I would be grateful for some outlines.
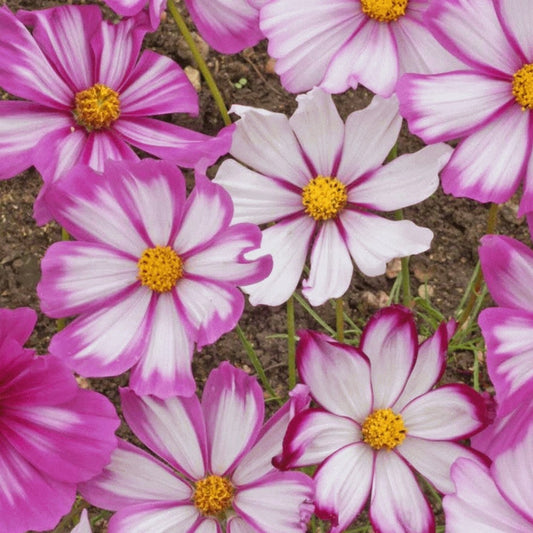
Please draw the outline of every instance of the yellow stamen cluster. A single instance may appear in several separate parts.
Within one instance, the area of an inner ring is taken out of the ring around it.
[[[361,0],[361,7],[364,14],[380,22],[391,22],[396,20],[405,14],[408,3],[408,0]]]
[[[339,179],[332,177],[326,177],[319,175],[308,183],[302,190],[302,204],[304,205],[306,213],[317,221],[335,218],[341,210],[345,207],[348,197],[345,185]]]
[[[405,438],[407,431],[404,425],[401,415],[395,413],[389,408],[376,410],[367,417],[362,426],[363,441],[373,448],[377,450],[384,448],[391,450],[400,444]]]
[[[522,108],[522,110],[533,109],[533,64],[526,64],[513,75],[512,92],[516,101]]]
[[[75,95],[74,108],[73,113],[77,122],[89,131],[98,130],[110,127],[112,123],[118,119],[120,115],[120,101],[118,93],[112,89],[100,83],[97,83],[89,88],[79,92]]]
[[[203,515],[210,516],[216,516],[230,509],[231,508],[234,491],[233,487],[228,479],[215,475],[210,475],[196,482],[193,497],[193,502],[196,507]]]
[[[143,253],[138,262],[138,277],[142,284],[157,292],[161,293],[170,291],[175,286],[177,282],[183,275],[183,261],[173,249],[169,246],[157,246],[153,248],[147,248]]]

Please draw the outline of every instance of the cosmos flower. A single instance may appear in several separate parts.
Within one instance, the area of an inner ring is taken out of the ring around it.
[[[119,419],[111,403],[101,394],[79,388],[73,375],[61,361],[52,356],[36,356],[33,350],[22,348],[37,321],[36,313],[27,307],[13,310],[0,309],[0,476],[2,483],[0,494],[0,531],[12,533],[21,533],[31,530],[49,530],[55,527],[63,515],[69,511],[75,499],[77,483],[99,474],[108,462],[118,443],[114,433],[119,425]]]
[[[223,363],[211,372],[205,385],[201,403],[195,395],[189,398],[174,397],[163,400],[148,396],[141,398],[128,389],[121,390],[123,412],[128,424],[143,443],[162,460],[154,457],[127,442],[121,441],[109,464],[101,475],[80,486],[80,491],[88,501],[102,508],[119,511],[110,519],[109,532],[125,531],[136,533],[151,531],[170,531],[196,533],[241,533],[304,532],[312,511],[313,481],[301,472],[279,472],[271,464],[271,458],[281,451],[282,438],[291,416],[309,404],[306,391],[298,389],[290,400],[263,426],[264,409],[263,394],[256,380],[228,363]]]
[[[453,139],[462,139],[442,174],[442,184],[445,192],[483,202],[506,202],[523,182],[523,192],[518,214],[533,212],[533,170],[531,163],[533,132],[533,34],[530,30],[533,24],[533,13],[530,0],[488,0],[484,2],[473,2],[469,0],[451,0],[444,2],[433,2],[427,13],[428,24],[437,39],[469,67],[465,70],[430,76],[406,75],[397,87],[401,113],[407,120],[411,131],[419,136],[427,143]]]
[[[260,28],[268,40],[269,55],[277,59],[275,68],[284,87],[291,92],[298,93],[319,86],[332,93],[340,93],[360,83],[377,94],[387,97],[392,94],[401,75],[407,72],[436,73],[455,69],[463,65],[441,46],[426,27],[424,13],[429,4],[429,0],[338,0],[325,2],[321,0],[271,0],[260,10]]]
[[[83,510],[80,516],[80,520],[78,524],[72,529],[71,533],[92,533],[91,527],[90,524],[88,517],[87,509],[83,509]]]
[[[337,343],[325,335],[302,330],[297,350],[297,361],[300,378],[309,387],[311,395],[319,407],[301,411],[290,423],[283,445],[283,453],[277,463],[282,467],[296,467],[319,464],[314,477],[316,484],[315,504],[317,517],[332,521],[332,533],[344,531],[362,509],[370,495],[369,516],[375,531],[407,531],[413,533],[433,531],[435,525],[433,513],[416,480],[413,470],[421,474],[439,491],[446,493],[454,491],[449,473],[451,464],[460,456],[478,460],[477,455],[456,442],[480,430],[484,424],[484,404],[481,396],[468,386],[461,384],[451,384],[433,388],[444,372],[449,334],[445,324],[441,325],[434,335],[419,346],[413,315],[408,309],[393,305],[375,314],[364,329],[359,348]]]
[[[151,30],[156,30],[160,23],[161,17],[166,7],[167,1],[165,0],[139,0],[104,0],[105,3],[119,15],[129,17],[137,15],[143,8],[148,7]]]
[[[50,183],[77,163],[86,164],[100,172],[107,158],[118,160],[138,160],[130,144],[160,158],[191,168],[202,158],[211,163],[229,150],[231,130],[225,130],[217,137],[212,137],[147,116],[179,112],[193,114],[198,113],[198,97],[182,69],[168,58],[147,50],[139,54],[146,27],[132,17],[115,25],[103,21],[99,7],[69,5],[38,11],[19,11],[15,17],[7,7],[0,8],[0,88],[24,100],[0,101],[0,179],[10,178],[32,165],[36,166],[46,183]],[[46,222],[49,217],[39,198],[34,212],[39,223]],[[33,26],[33,34],[23,25]]]
[[[526,426],[527,430],[524,437],[513,442],[495,458],[490,468],[477,462],[473,462],[467,459],[458,459],[452,467],[451,475],[456,487],[455,493],[447,495],[442,500],[446,518],[446,531],[453,533],[475,532],[492,533],[504,532],[511,533],[523,533],[533,531],[533,504],[530,496],[533,483],[533,469],[531,461],[533,454],[533,425],[531,417]]]
[[[393,211],[419,202],[430,196],[438,187],[438,173],[448,159],[451,148],[444,144],[427,147],[414,154],[406,154],[383,166],[383,162],[396,141],[401,125],[396,100],[376,97],[368,108],[351,113],[344,125],[329,94],[317,88],[297,97],[298,108],[290,119],[284,115],[250,107],[233,106],[232,110],[242,117],[237,123],[230,152],[239,162],[229,159],[222,163],[215,178],[231,195],[235,206],[234,221],[261,224],[277,223],[263,231],[262,252],[272,254],[274,267],[270,276],[256,285],[244,287],[252,304],[279,305],[288,299],[298,284],[309,250],[311,266],[308,280],[303,281],[303,293],[312,305],[320,305],[328,299],[342,296],[349,287],[353,271],[352,259],[364,274],[374,276],[383,274],[390,259],[428,250],[433,234],[429,229],[420,227],[407,220],[395,221],[377,216],[373,211]]]
[[[250,224],[231,224],[232,206],[228,193],[198,173],[195,188],[186,200],[185,180],[180,171],[168,162],[146,159],[138,162],[106,161],[103,177],[87,167],[77,167],[47,192],[46,199],[55,218],[77,240],[54,243],[47,251],[42,261],[42,277],[37,289],[43,311],[53,317],[81,315],[51,339],[50,352],[62,358],[77,372],[86,376],[107,376],[120,374],[131,368],[130,385],[140,394],[155,394],[162,398],[177,394],[192,395],[196,387],[190,366],[195,342],[199,350],[235,327],[244,307],[244,298],[237,285],[261,280],[270,272],[271,260],[268,256],[252,261],[244,259],[243,254],[259,246],[261,235],[258,228]]]

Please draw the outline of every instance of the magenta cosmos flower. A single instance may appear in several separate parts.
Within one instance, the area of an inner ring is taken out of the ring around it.
[[[245,253],[258,247],[261,237],[259,229],[251,224],[230,225],[232,206],[228,193],[199,174],[195,190],[186,198],[184,177],[176,167],[166,162],[147,159],[139,162],[107,162],[102,176],[86,167],[77,167],[46,194],[54,218],[78,241],[56,242],[48,250],[42,261],[42,278],[38,286],[42,310],[52,317],[80,316],[52,338],[50,351],[64,359],[75,371],[87,376],[117,375],[131,368],[130,385],[140,394],[155,394],[163,398],[176,394],[192,395],[196,387],[191,371],[191,361],[194,343],[200,348],[215,341],[224,333],[234,328],[242,313],[245,299],[236,285],[264,278],[270,271],[271,260],[268,256],[250,262],[242,257]]]
[[[453,533],[475,532],[492,533],[525,533],[533,531],[533,501],[531,497],[531,488],[533,484],[533,469],[531,459],[533,455],[533,421],[530,417],[525,437],[510,443],[507,449],[497,456],[490,467],[464,459],[459,459],[452,467],[451,475],[456,487],[456,493],[444,496],[443,505],[446,517],[446,531]]]
[[[317,516],[332,521],[332,533],[344,531],[363,508],[370,494],[370,519],[376,531],[388,532],[407,531],[412,533],[433,531],[434,525],[433,513],[417,483],[413,470],[421,474],[440,491],[446,493],[454,490],[449,473],[451,464],[460,456],[477,460],[477,455],[456,442],[481,429],[484,424],[484,404],[479,394],[464,384],[452,384],[433,389],[445,369],[448,335],[446,325],[442,324],[433,336],[419,346],[413,316],[407,308],[392,306],[375,314],[364,329],[359,348],[337,343],[323,334],[302,330],[297,350],[297,361],[300,378],[306,384],[319,407],[302,411],[290,423],[283,445],[283,453],[278,464],[284,467],[297,467],[321,463],[314,476],[316,484],[315,506]]]
[[[129,17],[137,15],[140,12],[147,6],[149,15],[151,29],[156,30],[160,23],[161,17],[167,4],[167,0],[140,0],[104,0],[105,3],[119,15]]]
[[[230,130],[224,130],[219,137],[211,137],[147,116],[179,112],[194,114],[198,112],[198,97],[182,69],[174,62],[149,50],[139,53],[146,26],[137,24],[136,19],[129,19],[115,25],[103,21],[98,6],[64,6],[40,11],[18,11],[16,18],[5,6],[0,11],[0,87],[23,100],[0,101],[0,179],[10,178],[33,164],[48,184],[77,163],[83,163],[101,172],[106,158],[118,160],[138,160],[130,144],[158,157],[191,168],[202,158],[211,163],[230,149]],[[36,205],[36,216],[39,222],[46,222],[47,214],[43,206]],[[33,35],[22,24],[33,26]]]
[[[487,348],[486,360],[490,377],[494,385],[499,406],[498,413],[502,417],[524,402],[530,402],[533,394],[533,340],[531,334],[533,327],[533,251],[523,244],[509,237],[492,235],[482,237],[479,252],[483,274],[492,298],[500,306],[483,310],[479,317],[479,323]]]
[[[430,0],[340,0],[325,2],[321,0],[271,0],[260,11],[260,28],[269,41],[268,48],[269,54],[277,60],[275,68],[284,87],[291,92],[304,92],[318,85],[329,92],[340,93],[360,83],[377,94],[387,97],[393,93],[399,77],[405,72],[432,73],[452,70],[463,65],[437,42],[426,27],[423,17]]]
[[[108,462],[118,442],[113,432],[119,427],[119,420],[112,405],[104,396],[78,387],[73,375],[60,360],[52,356],[35,356],[34,351],[22,347],[30,335],[37,319],[36,313],[27,307],[14,310],[0,309],[0,477],[2,484],[0,495],[0,531],[12,533],[21,533],[31,530],[52,530],[74,504],[77,483],[99,474]]]
[[[240,161],[224,160],[215,178],[231,195],[235,206],[234,221],[261,224],[277,223],[263,231],[262,252],[272,254],[274,267],[270,276],[256,285],[244,287],[252,304],[279,305],[288,299],[297,286],[310,248],[311,266],[309,278],[303,281],[303,293],[312,305],[320,305],[330,298],[342,296],[349,287],[353,271],[352,259],[364,274],[372,276],[383,274],[390,259],[428,250],[433,234],[429,229],[419,227],[409,221],[393,221],[377,216],[373,211],[391,211],[420,202],[431,195],[438,187],[438,172],[448,159],[451,148],[443,144],[425,148],[414,154],[406,154],[382,167],[383,162],[396,141],[401,124],[395,100],[376,97],[368,108],[352,113],[344,125],[330,95],[318,88],[297,97],[298,108],[291,118],[264,110],[238,106],[231,109],[242,117],[237,123],[230,154]]]
[[[313,483],[309,477],[299,472],[279,472],[272,466],[271,460],[281,449],[281,442],[290,418],[308,404],[307,392],[300,390],[263,426],[264,408],[262,391],[255,379],[225,362],[211,372],[204,389],[201,403],[195,395],[189,398],[175,397],[162,400],[150,396],[140,397],[127,389],[121,390],[122,406],[126,420],[139,439],[163,461],[122,440],[109,464],[101,475],[80,486],[84,498],[102,508],[119,511],[110,519],[109,533],[122,532],[171,531],[193,533],[289,533],[304,532],[312,511]]]
[[[473,2],[469,0],[452,0],[444,2],[434,2],[427,13],[428,24],[439,41],[468,65],[470,69],[430,76],[408,75],[399,83],[398,92],[401,112],[408,121],[410,130],[420,136],[427,143],[453,139],[462,139],[442,174],[443,190],[456,196],[465,196],[481,202],[506,202],[524,180],[524,187],[519,215],[533,211],[533,198],[531,157],[533,136],[533,34],[533,11],[529,0],[488,0],[484,2]]]

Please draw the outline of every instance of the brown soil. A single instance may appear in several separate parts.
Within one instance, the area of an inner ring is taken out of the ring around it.
[[[489,206],[447,196],[440,191],[427,201],[405,210],[405,218],[432,229],[435,235],[431,250],[411,259],[411,286],[415,295],[427,282],[432,303],[447,318],[452,316],[460,301],[476,263],[478,239],[484,234]],[[56,327],[55,321],[41,314],[35,288],[40,276],[40,261],[48,246],[61,238],[60,228],[54,223],[38,228],[32,217],[32,205],[41,185],[39,176],[33,168],[16,177],[0,183],[0,307],[30,306],[39,312],[39,320],[29,345],[44,354]],[[233,56],[222,56],[204,46],[208,62],[226,102],[230,104],[254,105],[289,114],[296,108],[295,97],[284,90],[272,70],[264,42],[255,47]],[[240,323],[255,349],[276,392],[283,396],[286,392],[286,340],[274,336],[286,332],[284,308],[253,307],[248,305]],[[369,278],[356,272],[345,300],[348,313],[355,322],[363,324],[391,289],[395,279],[384,276]],[[208,374],[220,361],[227,360],[252,373],[251,365],[235,332],[225,335],[214,345],[195,355],[194,370],[199,386],[203,385]],[[183,67],[192,65],[191,55],[171,20],[166,20],[155,34],[147,36],[145,46],[169,56]],[[168,120],[214,135],[223,125],[207,87],[203,83],[200,92],[201,111],[198,117],[169,116]],[[517,203],[512,201],[502,208],[498,230],[527,242],[529,238],[525,220],[515,218]],[[334,98],[343,117],[369,103],[372,96],[362,88]],[[470,383],[472,356],[464,352],[453,357],[446,379]],[[127,385],[127,375],[112,379],[89,379],[89,386],[107,395],[118,407],[118,387]],[[7,0],[6,5],[13,10],[51,7],[63,3],[50,0]],[[408,133],[405,124],[398,145],[399,153],[414,152],[422,146],[421,141]],[[296,309],[296,328],[319,328],[318,324],[297,304]],[[327,304],[316,309],[320,316],[334,328],[334,313],[331,305]],[[124,424],[119,434],[135,441]],[[247,80],[244,85],[237,83],[243,79]],[[481,382],[490,385],[485,377]]]

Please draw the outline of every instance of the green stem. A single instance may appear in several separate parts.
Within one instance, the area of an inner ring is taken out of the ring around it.
[[[402,302],[405,307],[410,307],[412,303],[412,299],[410,283],[409,262],[409,256],[401,258],[401,270],[402,292]],[[404,218],[402,209],[400,209],[395,212],[396,220],[403,220]]]
[[[314,319],[315,319],[318,324],[328,332],[330,336],[335,336],[335,330],[328,325],[314,310],[307,302],[302,296],[296,292],[292,295],[295,299],[308,314]]]
[[[204,78],[213,97],[226,126],[232,123],[223,99],[214,79],[206,63],[199,50],[197,45],[184,20],[176,6],[174,0],[168,0],[167,5],[170,12],[186,42],[200,71]]]
[[[294,299],[292,295],[287,302],[287,324],[288,346],[288,358],[287,362],[288,366],[288,386],[289,390],[292,390],[296,384],[296,366],[295,355],[296,349],[295,326]]]
[[[336,337],[339,342],[344,342],[344,324],[343,301],[343,297],[335,299],[336,305],[336,329],[337,333]]]

